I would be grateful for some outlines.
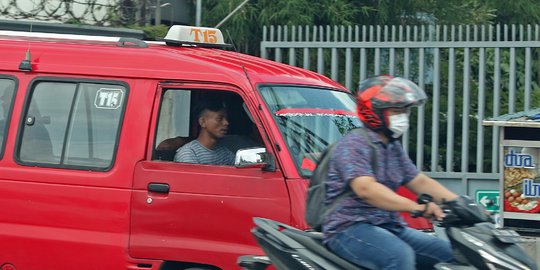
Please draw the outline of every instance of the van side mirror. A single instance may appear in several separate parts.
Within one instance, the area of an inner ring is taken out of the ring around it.
[[[268,154],[266,148],[258,147],[254,147],[256,148],[251,148],[239,149],[236,153],[234,166],[238,168],[261,168],[265,167],[268,163]]]

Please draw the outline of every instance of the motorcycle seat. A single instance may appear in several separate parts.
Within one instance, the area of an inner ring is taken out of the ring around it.
[[[347,261],[336,255],[327,249],[322,242],[323,238],[323,234],[318,232],[308,232],[295,229],[283,229],[282,233],[293,239],[305,247],[309,250],[317,254],[327,260],[333,263],[337,266],[343,269],[372,269],[365,267],[360,267]]]

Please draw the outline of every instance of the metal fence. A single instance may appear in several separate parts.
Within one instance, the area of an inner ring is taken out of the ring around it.
[[[540,25],[431,25],[426,26],[274,26],[264,27],[261,48],[262,57],[315,71],[341,83],[353,92],[359,81],[367,77],[378,74],[389,74],[410,78],[426,90],[430,97],[429,103],[421,107],[415,113],[413,130],[404,136],[403,143],[419,167],[458,192],[472,194],[475,189],[498,189],[499,128],[483,127],[482,119],[531,109],[540,105],[539,70]]]

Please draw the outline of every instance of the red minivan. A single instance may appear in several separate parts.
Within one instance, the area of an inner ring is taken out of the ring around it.
[[[317,73],[224,49],[223,37],[217,29],[184,26],[173,26],[164,42],[149,42],[128,38],[0,31],[0,188],[0,242],[0,269],[33,269],[237,269],[236,259],[243,254],[263,254],[250,234],[253,216],[269,218],[305,229],[304,208],[307,182],[317,155],[349,130],[362,124],[355,115],[355,101],[349,91],[339,84]],[[197,137],[198,125],[193,120],[192,111],[200,101],[211,97],[221,99],[228,110],[229,133],[222,141],[236,156],[234,166],[205,165],[175,162],[174,156],[178,148]],[[418,223],[414,226],[429,228],[429,223]]]

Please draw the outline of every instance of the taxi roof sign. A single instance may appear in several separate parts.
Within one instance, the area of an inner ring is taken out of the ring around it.
[[[193,46],[208,47],[228,47],[232,45],[228,44],[225,44],[223,36],[221,31],[216,28],[200,27],[177,25],[173,25],[169,30],[165,38],[164,39],[167,45],[176,46],[189,45]]]

